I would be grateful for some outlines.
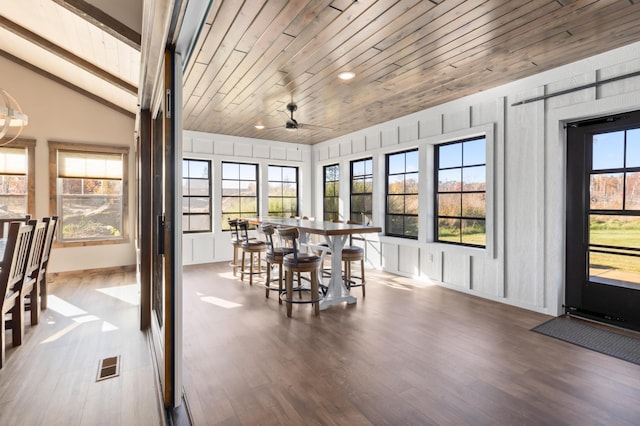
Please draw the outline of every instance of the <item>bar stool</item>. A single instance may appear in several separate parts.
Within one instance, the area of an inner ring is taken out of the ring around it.
[[[238,224],[240,230],[242,254],[241,269],[241,281],[244,281],[244,275],[249,274],[249,284],[253,285],[253,275],[260,274],[262,273],[261,266],[261,254],[266,252],[266,245],[264,241],[248,239],[248,223],[244,220],[240,220]],[[246,254],[249,253],[249,271],[246,270]],[[256,262],[254,255],[257,255],[257,264],[258,270],[254,272],[254,265]]]
[[[341,258],[344,264],[344,281],[345,285],[350,291],[352,287],[362,287],[362,296],[365,297],[365,284],[364,257],[364,249],[357,246],[345,246],[343,249]],[[351,263],[360,261],[360,270],[361,268],[360,276],[352,276],[352,272]],[[358,282],[354,281],[354,278],[359,280]]]
[[[364,268],[366,256],[366,241],[364,238],[360,238],[350,235],[350,245],[343,248],[342,255],[342,260],[344,263],[345,276],[344,274],[345,285],[349,290],[353,287],[362,287],[362,296],[365,297],[365,270]],[[351,275],[351,262],[356,262],[360,261],[360,277]],[[353,245],[353,239],[364,240],[365,248]],[[347,224],[360,224],[360,223],[353,221],[348,221]],[[355,283],[354,278],[360,281]]]
[[[299,232],[297,228],[287,228],[278,230],[282,239],[290,242],[293,252],[285,255],[283,259],[283,264],[285,271],[285,281],[286,293],[280,296],[287,304],[287,317],[292,317],[292,304],[297,303],[312,303],[315,315],[319,315],[319,300],[320,302],[318,275],[320,266],[320,257],[315,255],[299,252],[297,242],[299,236]],[[293,301],[293,277],[294,273],[309,273],[311,286],[310,291],[310,299]]]
[[[283,259],[285,255],[293,252],[293,248],[285,247],[274,247],[273,237],[275,230],[272,225],[262,225],[261,229],[265,236],[266,252],[266,262],[267,266],[265,287],[266,291],[265,295],[268,299],[270,291],[278,291],[278,298],[279,304],[283,304],[280,296],[283,292]],[[278,286],[276,287],[271,285],[271,272],[274,265],[278,265],[278,279],[277,277]]]
[[[228,218],[228,223],[230,227],[231,231],[231,241],[233,248],[233,260],[229,263],[233,268],[233,275],[235,276],[237,275],[238,261],[238,253],[241,248],[242,244],[242,240],[240,237],[239,227],[238,225],[241,220],[239,219],[232,219]]]

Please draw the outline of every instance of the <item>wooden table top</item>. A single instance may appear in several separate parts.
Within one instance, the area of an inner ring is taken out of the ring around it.
[[[329,236],[334,235],[342,235],[368,233],[378,233],[383,230],[379,227],[360,224],[336,223],[334,222],[304,219],[273,217],[263,216],[255,218],[246,218],[246,220],[253,224],[260,224],[264,223],[276,226],[292,227],[296,227],[300,230],[309,233]]]

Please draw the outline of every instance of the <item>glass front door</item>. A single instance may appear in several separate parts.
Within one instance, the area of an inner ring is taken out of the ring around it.
[[[569,124],[568,129],[567,172],[567,227],[566,308],[571,312],[601,319],[627,328],[640,329],[640,111],[626,114]]]

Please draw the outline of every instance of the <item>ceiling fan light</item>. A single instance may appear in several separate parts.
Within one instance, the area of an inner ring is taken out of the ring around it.
[[[294,121],[288,120],[285,125],[285,129],[289,131],[294,131],[298,129],[298,127],[297,123],[292,122]]]
[[[266,126],[262,125],[258,124],[260,125],[255,125],[254,127],[259,130],[263,130],[265,127]]]
[[[353,79],[356,75],[354,72],[350,71],[345,71],[338,74],[338,78],[342,80],[349,80]]]

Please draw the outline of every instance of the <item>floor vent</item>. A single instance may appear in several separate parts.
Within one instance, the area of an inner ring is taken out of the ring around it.
[[[101,360],[99,364],[97,380],[95,381],[99,381],[119,376],[120,356],[109,357]]]

